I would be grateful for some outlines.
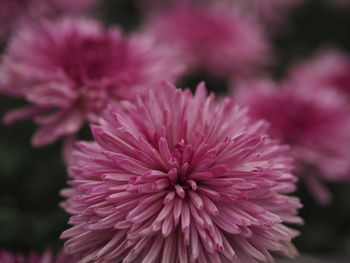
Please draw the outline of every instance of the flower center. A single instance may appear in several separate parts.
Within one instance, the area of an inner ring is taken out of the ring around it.
[[[177,194],[178,195],[183,198],[185,197],[185,190],[191,189],[195,191],[197,189],[197,185],[195,181],[191,177],[190,166],[189,162],[192,154],[191,147],[190,145],[186,145],[184,140],[182,140],[176,144],[172,153],[173,157],[169,161],[173,168],[168,172],[170,185],[170,190],[172,187]]]
[[[95,88],[89,87],[81,87],[79,91],[80,93],[80,100],[82,104],[82,105],[87,111],[98,112],[102,111],[106,106],[108,99],[109,101],[108,92],[105,87],[99,87]]]

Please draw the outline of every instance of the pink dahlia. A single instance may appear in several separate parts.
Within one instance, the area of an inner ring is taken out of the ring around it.
[[[49,250],[47,250],[41,255],[33,251],[28,254],[30,255],[25,256],[22,254],[14,254],[4,250],[0,250],[0,262],[3,263],[73,263],[77,261],[73,259],[70,257],[66,256],[62,253],[57,254],[56,256]]]
[[[227,77],[233,74],[236,76],[246,75],[257,70],[258,67],[266,63],[269,57],[269,45],[266,40],[260,27],[256,24],[244,17],[240,16],[220,7],[180,5],[172,8],[166,11],[154,13],[146,27],[146,32],[153,36],[159,43],[169,47],[184,61],[187,66],[189,71],[194,71],[203,70],[214,76]]]
[[[290,71],[290,77],[294,82],[301,83],[309,83],[311,87],[318,88],[328,87],[337,90],[343,94],[350,99],[350,56],[344,52],[339,51],[334,49],[332,50],[322,50],[317,53],[312,59],[296,64]]]
[[[12,31],[17,29],[19,25],[24,25],[30,22],[36,21],[43,18],[50,18],[57,17],[64,14],[69,14],[74,15],[86,12],[96,5],[98,0],[76,0],[72,1],[68,0],[0,0],[0,39],[3,38]]]
[[[117,28],[105,29],[96,21],[71,19],[66,18],[53,23],[46,21],[35,27],[27,28],[17,34],[12,40],[5,55],[0,71],[0,81],[3,94],[18,96],[28,101],[31,105],[10,112],[4,117],[6,124],[26,118],[31,118],[40,126],[32,140],[33,145],[38,146],[51,143],[60,137],[73,135],[77,133],[85,121],[96,121],[100,113],[107,105],[134,98],[135,91],[151,87],[165,79],[171,78],[174,72],[169,67],[165,67],[164,56],[153,49],[146,40],[135,37],[125,38]]]
[[[170,85],[165,84],[156,91],[150,90],[143,96],[138,97],[135,105],[121,111],[112,107],[106,112],[100,124],[91,126],[95,142],[79,142],[74,153],[74,161],[69,170],[71,188],[61,192],[69,199],[62,205],[72,216],[69,222],[73,227],[65,231],[61,237],[70,239],[65,243],[66,252],[79,256],[85,262],[162,262],[167,263],[182,262],[236,262],[253,263],[258,261],[273,262],[270,252],[292,257],[298,254],[290,241],[298,233],[282,223],[301,223],[301,219],[295,215],[300,204],[298,199],[287,195],[295,189],[296,178],[291,174],[292,160],[287,153],[288,147],[280,145],[265,136],[265,122],[250,122],[245,110],[239,108],[232,100],[228,99],[216,104],[212,94],[208,98],[203,84],[199,86],[194,96],[188,90],[182,91]]]
[[[327,190],[321,183],[322,180],[334,182],[337,181],[349,181],[350,177],[350,112],[348,102],[334,90],[320,88],[317,92],[308,85],[294,85],[290,83],[277,87],[278,85],[266,82],[252,84],[252,87],[244,87],[238,92],[238,96],[242,104],[246,105],[250,110],[250,115],[256,119],[264,119],[268,121],[271,126],[269,130],[271,137],[280,139],[284,143],[291,144],[293,153],[299,164],[299,175],[304,175],[304,180],[308,183],[313,194],[318,201],[322,203],[328,203],[330,200],[330,196]],[[316,176],[308,170],[310,166],[319,170]]]

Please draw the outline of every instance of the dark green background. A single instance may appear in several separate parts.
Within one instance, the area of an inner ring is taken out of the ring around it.
[[[30,138],[36,127],[28,121],[10,126],[0,126],[0,247],[18,251],[27,251],[31,249],[41,250],[49,246],[57,248],[62,244],[57,237],[66,227],[67,216],[57,205],[61,199],[57,192],[64,187],[66,175],[64,165],[61,159],[59,143],[41,148],[31,148],[30,143]],[[281,78],[289,64],[295,60],[308,56],[322,44],[336,44],[350,52],[350,10],[333,8],[323,0],[306,1],[306,4],[295,11],[289,20],[289,28],[280,31],[279,35],[274,37],[273,41],[276,49],[277,62],[271,69],[271,74],[277,78]],[[302,253],[321,255],[350,255],[350,185],[335,184],[330,186],[335,199],[330,207],[321,207],[316,204],[307,193],[302,185],[298,193],[301,197],[305,207],[301,213],[307,223],[302,229],[302,236],[296,239],[296,244]],[[134,30],[142,21],[142,16],[132,0],[106,0],[101,9],[95,11],[95,15],[103,19],[107,25],[119,23],[126,31]],[[182,85],[193,87],[200,80],[206,80],[208,88],[214,91],[222,93],[226,91],[226,80],[217,80],[203,74],[196,74],[181,81]],[[8,110],[21,105],[23,102],[7,98],[0,97],[0,112],[1,116]]]

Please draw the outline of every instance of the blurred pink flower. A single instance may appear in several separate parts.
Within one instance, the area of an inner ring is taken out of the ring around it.
[[[44,22],[37,26],[27,28],[17,34],[12,40],[3,61],[0,71],[0,81],[3,94],[16,96],[26,99],[31,105],[8,113],[4,118],[6,123],[11,123],[26,118],[31,118],[40,126],[32,140],[33,145],[38,146],[51,143],[61,136],[70,136],[77,133],[85,121],[93,122],[97,120],[101,111],[110,103],[115,103],[133,98],[136,91],[151,87],[165,79],[172,79],[175,67],[168,66],[165,55],[149,45],[147,41],[137,37],[125,38],[117,28],[113,28],[106,30],[97,22],[89,20],[66,19],[55,22]]]
[[[304,0],[218,0],[220,1],[204,0],[200,1],[196,0],[139,0],[142,10],[150,10],[156,12],[162,12],[166,9],[172,9],[178,5],[196,5],[199,7],[207,6],[206,8],[210,9],[220,7],[226,10],[226,17],[230,13],[231,16],[238,13],[246,17],[248,16],[253,19],[268,26],[268,32],[271,32],[271,27],[278,27],[285,23],[289,15],[294,9],[306,1]]]
[[[53,254],[50,250],[47,250],[41,255],[35,252],[30,252],[28,256],[23,255],[18,253],[16,254],[3,250],[0,250],[0,262],[3,263],[71,263],[78,262],[70,257],[66,256],[62,253],[60,253],[55,256]]]
[[[188,90],[182,91],[168,84],[164,84],[157,91],[151,90],[138,98],[135,104],[123,110],[111,108],[106,112],[100,124],[91,127],[95,142],[79,142],[69,171],[71,188],[61,191],[69,199],[62,205],[72,216],[69,222],[73,227],[65,231],[61,237],[70,239],[65,243],[66,251],[79,257],[85,262],[161,262],[165,263],[186,262],[274,262],[270,251],[293,258],[298,253],[290,242],[298,233],[282,223],[303,223],[296,214],[301,205],[297,198],[285,195],[295,190],[295,177],[290,173],[293,159],[288,155],[288,147],[279,145],[265,136],[266,122],[250,122],[245,110],[239,108],[230,98],[215,104],[213,95],[207,97],[204,85],[200,84],[194,96]]]
[[[43,18],[50,18],[57,17],[64,14],[76,15],[86,12],[96,5],[99,0],[73,0],[75,1],[67,0],[0,0],[0,40],[10,33],[16,30],[18,26],[23,25],[37,21]]]
[[[312,58],[303,62],[301,62],[292,67],[289,73],[290,77],[294,82],[299,83],[310,83],[310,86],[317,89],[327,87],[337,90],[346,96],[350,101],[350,56],[344,52],[333,49],[326,50],[321,50]]]
[[[242,13],[242,11],[255,17],[260,21],[268,24],[278,26],[285,21],[288,14],[291,11],[306,0],[225,0],[229,3],[236,6]]]
[[[214,76],[227,77],[231,75],[240,76],[254,72],[261,66],[267,63],[269,59],[269,44],[259,26],[243,16],[238,15],[219,7],[214,8],[201,6],[180,5],[164,11],[155,13],[151,18],[145,29],[147,33],[153,36],[158,42],[171,48],[187,65],[189,71],[194,71],[203,70]]]
[[[326,188],[321,184],[321,180],[332,181],[349,181],[350,177],[350,109],[346,100],[334,90],[318,88],[317,92],[311,88],[309,84],[301,85],[302,84],[285,83],[279,87],[274,83],[266,81],[257,82],[244,85],[237,93],[238,100],[244,105],[248,106],[251,116],[256,119],[266,119],[270,124],[269,134],[274,138],[278,138],[284,143],[290,144],[297,160],[299,164],[299,175],[305,175],[304,179],[309,186],[315,198],[320,202],[325,204],[330,202],[330,196]],[[306,167],[311,166],[319,170],[320,176],[316,178]]]

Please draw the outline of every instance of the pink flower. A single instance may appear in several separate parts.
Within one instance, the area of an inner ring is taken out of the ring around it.
[[[292,257],[297,253],[290,241],[298,233],[281,223],[301,223],[301,219],[295,215],[300,206],[299,199],[285,195],[295,190],[295,178],[291,173],[292,166],[287,147],[279,145],[265,136],[265,122],[250,122],[245,109],[240,109],[230,98],[216,104],[213,95],[207,97],[204,85],[199,85],[194,96],[187,90],[183,91],[165,84],[156,91],[150,90],[143,96],[139,96],[135,105],[122,110],[111,108],[105,114],[100,124],[91,126],[95,142],[79,142],[69,171],[71,188],[61,192],[69,199],[62,205],[72,216],[69,222],[73,227],[65,231],[61,237],[70,239],[65,243],[65,251],[80,257],[85,262],[155,262],[173,263],[194,262],[274,262],[270,252]]]
[[[324,89],[319,88],[317,92],[307,84],[303,85],[295,85],[295,83],[285,83],[279,88],[277,84],[266,82],[257,82],[240,89],[237,95],[240,102],[249,107],[251,116],[256,119],[266,119],[271,125],[268,133],[274,138],[278,138],[283,142],[291,145],[295,157],[299,163],[299,175],[304,175],[304,179],[308,183],[315,198],[320,202],[325,204],[331,200],[328,192],[319,181],[324,180],[333,182],[338,181],[349,181],[350,163],[350,113],[348,102],[334,90]],[[318,169],[319,176],[315,177],[315,173],[310,173],[308,166]]]
[[[94,6],[95,6],[98,0],[76,0],[72,1],[68,0],[0,0],[0,40],[10,33],[15,30],[21,25],[25,25],[34,21],[44,18],[51,18],[59,16],[65,14],[69,14],[74,15],[86,12]]]
[[[46,250],[42,255],[40,255],[34,251],[30,252],[28,256],[24,256],[23,254],[14,254],[4,250],[0,250],[0,262],[3,263],[73,263],[77,261],[69,257],[64,255],[63,253],[59,253],[55,257],[50,250]]]
[[[77,133],[85,121],[96,121],[100,113],[107,104],[132,99],[136,91],[150,87],[164,79],[172,78],[174,72],[171,67],[165,67],[167,61],[163,60],[165,56],[160,52],[154,51],[147,41],[137,37],[125,38],[117,28],[105,29],[96,21],[70,19],[66,18],[57,22],[44,22],[33,28],[27,28],[17,34],[11,42],[4,58],[0,72],[0,80],[4,94],[17,96],[26,99],[31,105],[18,110],[12,111],[5,116],[5,122],[10,123],[26,118],[31,118],[40,126],[32,140],[33,145],[38,146],[51,143],[60,137],[73,135]]]
[[[209,7],[184,5],[180,5],[164,11],[155,13],[151,18],[146,28],[146,32],[153,36],[158,42],[171,48],[187,65],[189,71],[203,70],[214,76],[227,77],[231,75],[240,76],[255,72],[257,68],[267,63],[269,59],[269,45],[258,25],[242,16],[238,15],[219,7]]]
[[[304,0],[222,0],[218,1],[206,0],[201,1],[195,0],[139,0],[142,10],[149,10],[157,12],[162,12],[164,8],[172,9],[177,5],[193,5],[202,6],[206,5],[210,9],[220,6],[226,10],[226,15],[228,15],[228,11],[231,12],[231,16],[235,13],[243,14],[246,18],[248,16],[253,19],[268,26],[268,32],[271,32],[271,27],[278,27],[285,22],[289,14],[296,8],[306,1]]]
[[[234,5],[242,12],[242,11],[255,17],[262,22],[272,25],[277,26],[284,22],[289,12],[305,1],[303,0],[262,0],[264,1],[258,0],[228,0],[226,1]]]
[[[290,77],[294,82],[301,83],[310,83],[310,86],[317,89],[327,87],[338,90],[340,92],[350,99],[350,56],[343,52],[333,49],[326,50],[320,50],[312,59],[301,62],[297,64],[291,69],[289,73]]]

